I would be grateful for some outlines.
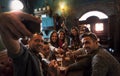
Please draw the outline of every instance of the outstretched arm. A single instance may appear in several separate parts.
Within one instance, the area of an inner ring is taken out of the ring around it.
[[[20,53],[19,52],[20,48],[20,44],[19,44],[18,40],[12,38],[6,34],[4,33],[1,34],[1,35],[3,42],[9,53],[14,54]]]
[[[13,13],[15,12],[10,13],[12,12],[7,12],[9,13],[4,13],[0,14],[0,34],[4,44],[5,44],[6,47],[9,53],[10,52],[11,54],[15,54],[19,53],[20,49],[20,45],[18,41],[19,38],[22,37],[29,36],[31,35],[31,31],[30,33],[29,31],[22,22],[22,19],[26,19],[24,20],[29,19],[27,20],[32,21],[36,23],[40,23],[39,19],[37,22],[36,18],[28,14],[20,12],[19,14],[14,14],[17,12]]]

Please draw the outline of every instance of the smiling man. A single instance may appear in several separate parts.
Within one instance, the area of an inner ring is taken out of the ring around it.
[[[97,36],[93,33],[86,33],[81,36],[81,41],[83,45],[82,45],[86,52],[86,53],[91,54],[93,54],[91,64],[93,65],[91,66],[92,68],[91,76],[120,76],[120,70],[119,72],[120,68],[120,65],[118,61],[109,53],[106,49],[102,48],[98,42],[98,40]]]
[[[7,50],[9,57],[11,57],[13,61],[14,65],[14,71],[15,69],[14,73],[15,75],[13,76],[46,76],[44,75],[43,74],[43,70],[41,66],[42,66],[42,62],[39,55],[37,55],[41,49],[43,41],[42,36],[43,35],[37,34],[31,34],[35,32],[35,29],[34,32],[27,28],[26,25],[29,26],[33,27],[33,29],[35,25],[36,27],[36,24],[40,26],[39,23],[40,25],[41,20],[38,19],[33,16],[30,15],[26,13],[20,12],[8,12],[6,13],[1,13],[0,16],[0,34],[4,44],[7,49]],[[28,49],[21,44],[19,42],[19,38],[23,38],[21,37],[31,37],[31,38],[28,44],[29,45],[29,49]],[[29,21],[27,25],[26,20]],[[40,29],[39,27],[38,29]],[[26,22],[23,22],[24,21]]]

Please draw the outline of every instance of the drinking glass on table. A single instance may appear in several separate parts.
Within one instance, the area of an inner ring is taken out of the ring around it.
[[[58,59],[57,57],[58,66],[63,66],[62,59],[60,56]]]

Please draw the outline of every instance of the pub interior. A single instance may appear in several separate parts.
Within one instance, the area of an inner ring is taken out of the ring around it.
[[[82,34],[90,32],[94,33],[98,37],[97,40],[101,46],[105,49],[119,62],[120,62],[120,45],[119,47],[120,41],[120,1],[118,0],[0,0],[0,29],[4,24],[2,20],[10,21],[11,20],[6,20],[5,17],[1,15],[7,12],[15,12],[12,14],[17,16],[15,13],[18,12],[24,12],[26,16],[26,14],[31,16],[30,18],[34,17],[40,20],[40,23],[35,23],[38,21],[33,20],[33,23],[31,20],[33,19],[29,19],[29,17],[24,19],[24,17],[20,16],[20,20],[30,32],[34,35],[38,34],[42,35],[44,42],[42,49],[39,54],[40,54],[44,61],[50,66],[49,63],[53,63],[54,61],[54,67],[47,69],[50,70],[50,73],[46,75],[39,75],[42,76],[98,76],[92,74],[90,69],[86,70],[89,72],[78,70],[73,70],[69,74],[69,72],[65,70],[68,70],[68,66],[77,62],[81,59],[82,61],[82,56],[84,59],[84,55],[79,57],[80,54],[76,51],[80,49],[80,50],[84,50],[83,47],[83,42],[82,44],[80,38]],[[13,59],[8,55],[8,50],[5,45],[3,40],[2,39],[1,35],[0,36],[0,76],[14,76],[15,71]],[[20,44],[22,44],[24,47],[29,48],[28,44],[29,44],[30,37],[22,37],[18,39]],[[51,55],[51,53],[54,53],[55,57],[51,59],[49,55]],[[99,75],[102,76],[120,76],[118,75],[112,75],[106,74],[108,75]],[[20,75],[23,76],[30,76],[28,75]],[[56,42],[53,41],[56,40]],[[50,61],[53,60],[52,62]],[[29,75],[32,76],[34,75]]]

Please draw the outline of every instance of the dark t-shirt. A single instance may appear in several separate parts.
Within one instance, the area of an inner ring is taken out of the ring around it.
[[[40,64],[39,59],[26,48],[21,45],[21,49],[19,50],[21,50],[19,54],[15,55],[13,55],[9,54],[9,56],[13,59],[15,74],[15,76],[44,76],[42,74],[42,70],[40,70]]]

